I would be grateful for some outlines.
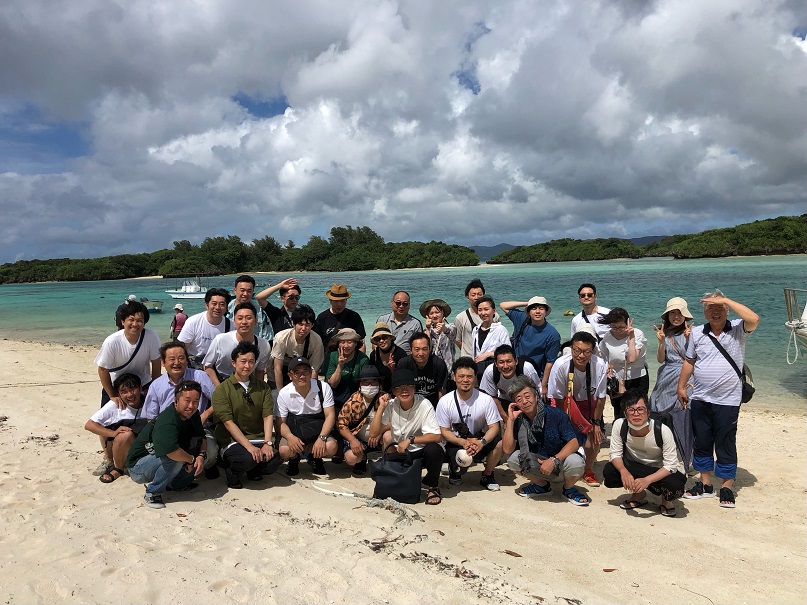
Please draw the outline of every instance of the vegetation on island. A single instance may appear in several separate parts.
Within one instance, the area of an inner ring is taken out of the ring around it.
[[[598,260],[670,256],[678,259],[807,253],[807,214],[799,216],[787,216],[757,221],[733,227],[709,230],[694,234],[669,236],[654,242],[639,246],[628,240],[616,238],[583,240],[561,239],[529,246],[519,246],[496,255],[486,262],[490,264]]]
[[[261,271],[280,272],[309,271],[342,271],[417,268],[478,265],[480,257],[470,248],[438,242],[386,242],[370,227],[332,227],[328,240],[313,235],[305,245],[297,248],[292,240],[284,246],[269,235],[245,244],[238,236],[210,237],[197,246],[187,240],[173,241],[173,248],[149,253],[120,255],[91,259],[60,259],[21,261],[0,265],[0,283],[19,283],[49,281],[88,281],[139,277],[152,275],[207,274],[219,275]]]

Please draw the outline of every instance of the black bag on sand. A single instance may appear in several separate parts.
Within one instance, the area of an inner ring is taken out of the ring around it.
[[[391,448],[395,448],[396,444],[390,444],[384,451],[381,459],[368,461],[371,478],[376,482],[373,497],[379,499],[391,498],[401,503],[414,504],[419,502],[421,489],[422,460],[418,458],[413,460],[410,453],[399,454],[395,451],[389,455],[387,451]]]

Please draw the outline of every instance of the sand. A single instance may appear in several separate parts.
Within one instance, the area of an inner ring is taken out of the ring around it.
[[[98,438],[82,429],[97,405],[99,388],[93,360],[95,349],[2,340],[0,346],[0,453],[4,462],[0,476],[1,519],[0,582],[4,603],[453,603],[803,603],[807,598],[807,553],[805,533],[807,455],[804,445],[805,413],[744,408],[737,438],[740,453],[736,510],[721,509],[715,499],[681,502],[677,519],[660,517],[656,505],[628,513],[615,506],[625,494],[602,487],[586,489],[594,502],[587,508],[575,507],[555,496],[547,500],[524,500],[514,492],[524,482],[502,467],[496,473],[503,490],[489,493],[478,487],[479,466],[472,467],[459,490],[441,479],[445,501],[436,507],[420,504],[404,507],[405,517],[392,510],[368,507],[366,498],[332,495],[322,490],[371,495],[372,479],[351,477],[347,467],[326,464],[331,474],[322,482],[305,469],[294,482],[281,472],[241,490],[227,490],[224,480],[205,481],[196,492],[166,495],[167,508],[155,511],[142,506],[143,487],[125,477],[105,486],[89,473],[100,461]],[[601,450],[597,471],[607,459],[607,450]]]

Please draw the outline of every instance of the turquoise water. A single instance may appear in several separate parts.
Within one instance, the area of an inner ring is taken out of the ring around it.
[[[656,259],[532,264],[441,269],[331,273],[307,273],[295,275],[302,285],[302,300],[319,312],[328,306],[324,294],[332,283],[346,283],[352,295],[348,306],[361,314],[368,332],[378,315],[389,312],[393,291],[403,288],[411,294],[414,315],[421,301],[438,296],[450,303],[454,314],[465,309],[464,288],[469,280],[479,276],[497,303],[502,300],[525,300],[534,295],[545,295],[553,309],[549,320],[566,338],[572,317],[564,317],[563,310],[580,311],[576,291],[581,282],[596,283],[599,303],[607,307],[622,306],[629,311],[650,342],[648,360],[653,378],[656,370],[654,325],[665,306],[666,300],[676,295],[686,298],[698,324],[703,320],[698,299],[703,292],[719,287],[728,296],[748,306],[761,316],[761,325],[749,341],[747,352],[759,393],[751,405],[783,405],[807,408],[807,358],[789,367],[785,360],[788,333],[784,327],[786,316],[783,287],[807,287],[807,255],[786,256],[691,260]],[[162,291],[175,287],[173,280],[147,279],[117,281],[0,285],[0,337],[97,346],[114,328],[114,309],[129,294],[164,300],[165,312],[153,315],[148,325],[166,339],[175,301]],[[260,287],[275,284],[284,276],[273,274],[254,275]],[[181,301],[189,314],[204,310],[202,300]],[[208,285],[232,288],[233,276],[212,278]],[[506,317],[503,323],[513,329]]]

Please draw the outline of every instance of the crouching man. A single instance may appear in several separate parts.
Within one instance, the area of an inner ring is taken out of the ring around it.
[[[530,498],[548,495],[552,492],[551,479],[563,480],[563,496],[575,506],[585,506],[590,504],[590,499],[576,489],[575,483],[583,476],[585,460],[577,435],[569,418],[562,410],[544,405],[534,384],[525,376],[517,376],[507,391],[512,402],[508,408],[508,414],[503,436],[503,453],[509,456],[508,465],[511,469],[528,477],[532,482],[517,491],[518,495]]]
[[[673,500],[680,498],[684,492],[686,477],[682,472],[683,464],[679,457],[672,430],[658,420],[649,418],[649,410],[642,391],[629,389],[622,397],[621,404],[624,417],[614,421],[610,447],[610,461],[603,470],[605,486],[609,488],[625,488],[632,493],[619,507],[625,510],[632,510],[647,504],[645,497],[647,491],[662,497],[659,513],[667,517],[677,516]]]
[[[137,483],[147,484],[144,502],[150,508],[165,508],[162,495],[169,487],[178,492],[196,487],[192,480],[203,472],[206,455],[206,442],[198,407],[202,389],[200,383],[193,381],[182,381],[176,386],[174,404],[162,412],[138,436],[129,451],[126,463],[131,479]]]

